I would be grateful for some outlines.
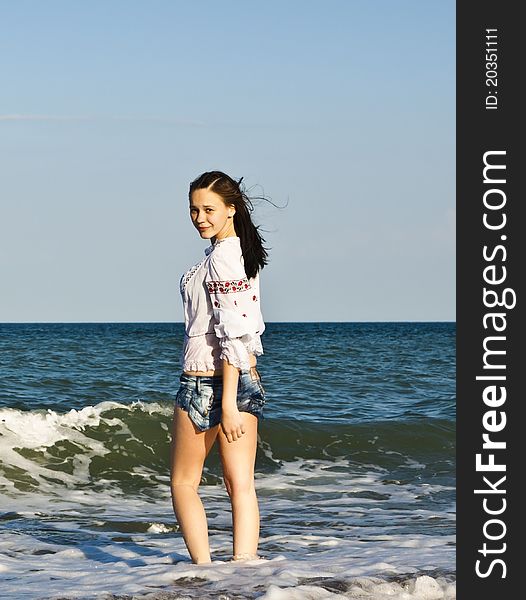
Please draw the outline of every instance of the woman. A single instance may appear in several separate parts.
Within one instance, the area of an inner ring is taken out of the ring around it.
[[[225,483],[232,507],[233,537],[233,560],[256,559],[259,536],[259,511],[254,482],[258,418],[262,418],[265,394],[256,365],[256,356],[263,354],[260,337],[265,328],[260,308],[259,271],[267,262],[267,253],[262,244],[263,240],[250,217],[251,202],[237,181],[219,170],[203,174],[191,183],[189,193],[191,221],[203,238],[212,242],[205,250],[205,258],[182,275],[180,286],[184,305],[185,333],[182,356],[183,371],[175,403],[171,451],[171,488],[174,511],[192,561],[197,564],[211,563],[206,514],[197,492],[205,459],[217,438]]]

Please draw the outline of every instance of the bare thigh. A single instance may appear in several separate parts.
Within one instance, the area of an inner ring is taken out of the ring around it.
[[[239,491],[245,491],[253,486],[254,482],[254,474],[257,445],[257,437],[258,417],[247,412],[240,412],[243,418],[245,433],[240,438],[230,443],[220,427],[217,437],[219,445],[219,450],[225,482],[229,494],[237,489]]]
[[[174,412],[172,427],[171,460],[171,483],[192,485],[196,491],[200,483],[204,462],[217,437],[220,424],[204,432],[199,431],[190,418],[187,412],[176,405]]]

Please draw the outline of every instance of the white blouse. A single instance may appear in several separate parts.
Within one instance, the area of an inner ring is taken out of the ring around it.
[[[226,237],[205,248],[205,258],[182,275],[180,282],[180,289],[183,302],[185,325],[185,334],[181,359],[183,371],[208,371],[222,368],[222,359],[227,359],[229,363],[240,369],[250,369],[249,354],[262,355],[263,351],[260,337],[265,328],[260,306],[259,272],[254,278],[247,279],[239,237]]]

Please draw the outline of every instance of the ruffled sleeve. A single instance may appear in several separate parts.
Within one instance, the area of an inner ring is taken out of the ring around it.
[[[220,358],[225,359],[234,366],[241,369],[250,369],[249,353],[258,355],[263,354],[260,338],[262,331],[261,325],[258,292],[247,277],[244,269],[243,258],[239,243],[232,242],[225,244],[219,244],[210,257],[205,283],[210,296],[214,317],[214,329],[221,348]]]

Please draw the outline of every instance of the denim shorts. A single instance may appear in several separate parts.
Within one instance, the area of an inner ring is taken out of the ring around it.
[[[222,376],[200,376],[188,375],[183,373],[180,377],[180,386],[176,395],[175,404],[189,413],[189,417],[200,431],[205,431],[221,423],[222,405]],[[266,402],[265,393],[259,373],[255,368],[250,370],[240,369],[237,393],[237,406],[240,412],[248,412],[259,418],[263,418],[263,408]]]

